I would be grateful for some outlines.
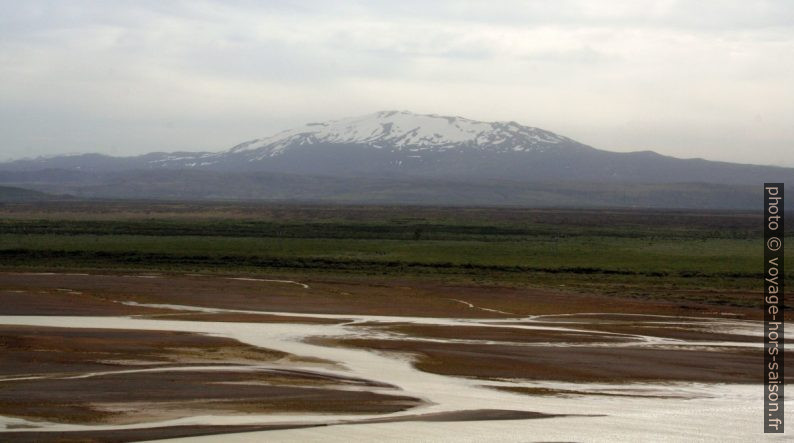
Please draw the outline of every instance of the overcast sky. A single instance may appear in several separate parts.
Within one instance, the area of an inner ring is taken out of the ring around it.
[[[232,145],[306,123],[393,109],[461,116],[484,121],[509,120],[550,130],[598,148],[618,151],[651,150],[670,155],[752,163],[794,165],[794,1],[475,1],[166,1],[64,1],[0,0],[0,159],[82,152],[128,155],[154,151],[229,149]]]

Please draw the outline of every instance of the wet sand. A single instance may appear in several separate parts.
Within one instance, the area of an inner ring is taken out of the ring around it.
[[[200,276],[181,274],[127,274],[11,273],[0,273],[0,287],[7,302],[0,305],[0,315],[56,315],[58,311],[39,301],[26,301],[22,293],[45,294],[57,300],[78,300],[79,311],[61,311],[60,315],[125,315],[132,312],[131,307],[116,306],[120,300],[151,304],[160,303],[245,310],[260,310],[276,312],[475,318],[507,318],[533,315],[602,312],[714,317],[724,313],[736,318],[758,319],[762,316],[757,309],[721,306],[715,312],[715,306],[693,302],[670,302],[578,293],[560,290],[469,285],[450,285],[425,281],[381,280],[377,278],[306,280],[284,283],[278,281],[289,281],[289,277],[271,276]],[[80,297],[67,297],[68,292],[79,292]]]
[[[202,436],[216,436],[229,433],[246,433],[260,431],[271,431],[283,429],[294,429],[304,427],[323,426],[321,425],[249,425],[247,426],[177,426],[142,428],[112,430],[53,432],[3,432],[2,436],[10,441],[21,443],[68,442],[95,443],[105,443],[109,442],[118,443]]]
[[[224,322],[257,323],[302,323],[325,324],[339,324],[348,321],[344,319],[334,319],[310,317],[299,317],[284,315],[256,314],[248,313],[225,313],[203,312],[194,312],[192,313],[171,313],[140,315],[141,318],[174,320],[195,321]]]
[[[519,379],[610,383],[652,381],[686,381],[716,383],[760,383],[762,379],[759,369],[763,364],[762,355],[754,350],[741,349],[713,350],[687,350],[619,347],[561,346],[514,346],[499,344],[470,344],[427,342],[412,340],[374,340],[358,339],[342,340],[327,339],[316,341],[321,343],[413,355],[417,369],[437,374],[488,379]]]
[[[292,429],[322,428],[330,425],[326,424],[296,425],[288,425],[213,426],[177,426],[127,429],[108,431],[37,432],[7,432],[2,435],[16,442],[63,442],[67,441],[94,442],[124,442],[204,436],[217,436],[231,433],[244,436],[249,433],[253,442],[259,437],[253,433],[259,432]],[[502,420],[525,420],[551,418],[564,416],[533,412],[505,410],[471,410],[448,413],[421,414],[390,418],[344,421],[343,425],[357,425],[387,423],[420,422],[453,422]]]
[[[290,280],[277,276],[231,278],[227,277],[151,275],[0,274],[0,344],[4,357],[0,364],[0,418],[6,422],[0,436],[19,441],[78,440],[119,441],[232,433],[250,441],[318,435],[311,429],[347,429],[348,434],[329,433],[342,438],[392,428],[394,422],[412,421],[424,436],[451,429],[447,423],[504,422],[494,435],[533,436],[506,421],[531,419],[566,420],[579,430],[623,421],[628,410],[614,401],[627,401],[658,415],[682,401],[707,404],[714,398],[719,409],[748,404],[743,386],[760,383],[760,340],[755,334],[756,322],[734,319],[751,317],[743,308],[726,308],[715,316],[713,307],[687,307],[651,301],[522,289],[448,286],[413,282],[368,283]],[[724,409],[735,420],[742,421],[734,409]],[[558,435],[545,426],[541,437]]]
[[[90,372],[191,365],[232,364],[259,364],[295,358],[286,353],[243,344],[231,339],[181,332],[122,330],[123,331],[89,328],[59,328],[0,325],[0,347],[3,357],[0,367],[1,380],[21,377],[42,376],[72,376]]]
[[[231,339],[184,332],[19,326],[0,325],[0,349],[3,355],[0,371],[0,415],[67,423],[136,423],[208,413],[321,412],[384,413],[404,410],[422,403],[417,399],[400,395],[375,393],[351,388],[394,388],[381,382],[308,371],[290,369],[295,364],[324,366],[328,364],[317,358],[303,358],[283,352],[247,345]]]
[[[341,379],[333,380],[328,377],[312,377],[306,373],[221,370],[179,370],[167,371],[110,374],[83,378],[53,378],[3,382],[0,391],[0,414],[32,419],[84,424],[133,424],[210,414],[253,414],[295,412],[340,413],[388,413],[406,410],[419,405],[420,400],[397,393],[390,395],[358,390],[343,389],[347,387],[373,387],[372,383],[363,382],[355,383]]]
[[[618,334],[603,334],[586,330],[579,332],[554,330],[522,329],[494,326],[488,327],[475,325],[459,326],[450,326],[406,323],[398,324],[390,324],[360,324],[361,327],[369,327],[375,331],[389,332],[406,339],[437,339],[449,341],[454,340],[471,340],[491,342],[546,343],[554,342],[559,343],[595,343],[624,342],[628,339]]]

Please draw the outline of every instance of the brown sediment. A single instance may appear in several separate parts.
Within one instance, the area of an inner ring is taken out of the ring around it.
[[[146,318],[165,318],[173,320],[266,323],[291,323],[336,324],[344,322],[344,320],[310,317],[301,317],[248,313],[185,312],[173,309],[148,307],[121,303],[128,300],[114,300],[102,289],[85,292],[69,288],[56,288],[51,284],[30,286],[18,281],[4,281],[4,277],[10,274],[0,274],[0,282],[7,286],[0,290],[0,315],[53,315],[76,316],[123,316],[134,315]],[[20,274],[27,277],[50,279],[57,276],[47,275]],[[64,275],[66,277],[90,277],[81,275]],[[125,277],[124,283],[129,284],[130,277]]]
[[[282,411],[371,413],[397,412],[419,404],[419,400],[411,397],[373,393],[363,388],[395,388],[388,384],[351,377],[341,377],[314,371],[251,366],[265,363],[286,365],[304,359],[284,352],[254,347],[231,339],[184,332],[42,327],[0,325],[0,375],[0,415],[74,423],[133,423],[194,415],[198,413],[260,413]],[[197,366],[218,366],[217,370],[208,371]],[[131,370],[157,370],[142,372],[117,372]],[[325,361],[309,357],[310,361]]]
[[[449,422],[472,421],[503,420],[514,420],[537,419],[570,416],[563,414],[548,414],[531,411],[513,410],[489,409],[478,409],[474,410],[462,410],[423,414],[405,415],[397,417],[377,418],[357,421],[354,423],[384,423],[413,421],[430,422]]]
[[[61,422],[89,424],[107,423],[116,424],[138,423],[209,414],[257,414],[275,412],[374,413],[398,412],[421,404],[421,400],[408,396],[376,393],[363,390],[343,389],[352,386],[368,386],[365,381],[353,381],[341,378],[313,377],[309,374],[273,373],[266,371],[188,371],[176,371],[109,374],[87,378],[54,378],[3,382],[0,391],[0,415]]]
[[[524,394],[532,396],[578,397],[581,396],[596,396],[617,397],[640,398],[665,398],[690,399],[694,396],[684,396],[671,393],[662,395],[658,394],[650,394],[638,392],[623,392],[619,393],[609,392],[590,391],[533,387],[511,386],[492,386],[486,385],[486,387],[503,391]]]
[[[15,290],[22,290],[29,294],[42,292],[55,293],[60,288],[68,288],[88,294],[110,303],[114,301],[133,301],[138,303],[182,305],[229,309],[284,312],[336,314],[407,315],[432,316],[487,317],[498,318],[502,315],[469,309],[459,303],[435,295],[429,291],[407,286],[375,283],[311,282],[309,290],[297,285],[269,281],[241,280],[215,276],[164,275],[160,278],[136,278],[136,276],[107,274],[95,275],[0,273],[0,287]],[[18,310],[7,313],[0,304],[0,314],[20,315]],[[114,315],[89,311],[85,315]],[[26,314],[37,315],[34,311]]]
[[[230,426],[179,426],[155,427],[109,430],[83,431],[58,431],[54,432],[38,431],[18,432],[20,431],[0,432],[0,438],[19,443],[47,443],[51,442],[68,443],[74,442],[87,443],[112,442],[117,443],[191,437],[215,435],[230,433],[293,429],[322,426],[325,424],[311,425],[252,425]]]
[[[451,284],[423,281],[372,278],[324,279],[312,278],[301,282],[309,284],[309,290],[298,285],[264,281],[236,280],[218,276],[162,275],[157,278],[138,278],[138,274],[71,275],[67,274],[44,275],[0,272],[0,288],[26,293],[4,293],[9,302],[0,304],[0,315],[119,315],[164,313],[168,310],[142,312],[142,308],[122,305],[116,301],[134,301],[140,303],[169,304],[247,310],[306,313],[476,318],[505,318],[545,314],[562,314],[588,312],[610,312],[714,317],[714,306],[695,302],[672,302],[580,293],[547,289]],[[719,309],[738,318],[760,318],[759,309],[726,306]],[[24,299],[30,295],[50,297],[52,301],[47,303]],[[84,294],[59,293],[64,288]],[[507,314],[479,309],[484,308],[512,313]],[[475,305],[472,309],[457,300]],[[271,275],[264,278],[280,279]]]
[[[75,290],[63,291],[49,285],[29,285],[24,282],[6,278],[9,274],[0,274],[0,315],[54,315],[75,316],[96,315],[101,316],[106,315],[111,316],[153,314],[169,312],[174,312],[169,310],[125,305],[96,295]],[[29,276],[21,280],[29,280]]]
[[[153,367],[216,364],[257,364],[298,357],[279,351],[255,347],[232,339],[185,332],[101,329],[91,328],[68,328],[0,325],[0,374],[5,378],[38,375],[67,374],[135,368],[140,369]]]
[[[365,388],[384,388],[376,383],[286,371],[195,370],[104,375],[85,379],[66,379],[62,377],[93,372],[184,366],[286,364],[300,357],[246,345],[231,339],[177,332],[0,326],[0,374],[4,378],[40,375],[48,378],[0,382],[0,414],[73,423],[133,423],[202,414],[300,412],[376,413],[400,411],[419,404],[417,398],[369,392]],[[309,280],[309,290],[297,285],[206,276],[162,275],[156,278],[120,275],[48,275],[0,273],[0,315],[135,315],[168,320],[315,323],[338,323],[342,320],[239,313],[197,313],[123,305],[122,301],[278,312],[444,317],[508,318],[513,316],[476,308],[495,309],[521,315],[607,312],[714,317],[713,306],[652,301],[547,290],[389,280]],[[603,332],[710,341],[753,341],[737,334],[714,334],[696,326],[650,326],[641,318],[606,315],[574,317],[583,323],[563,325],[553,318],[542,319],[545,325],[590,330],[585,332],[512,329],[508,327],[418,325],[406,323],[366,325],[409,336],[407,340],[313,339],[322,343],[415,355],[415,367],[426,372],[486,379],[509,378],[578,382],[689,381],[728,383],[759,382],[757,351],[737,349],[702,350],[608,346],[628,339]],[[142,430],[112,431],[103,434],[69,433],[69,437],[123,439],[127,434],[135,439],[233,431],[242,427],[186,427],[160,434]],[[434,343],[413,338],[485,340],[510,343],[488,344]],[[738,316],[753,317],[746,308],[727,308],[723,311]],[[467,411],[463,418],[490,416]],[[577,347],[558,346],[565,341]],[[475,309],[453,299],[473,304]]]
[[[242,433],[320,427],[335,424],[344,424],[348,425],[359,424],[409,422],[452,422],[498,420],[519,420],[540,419],[571,416],[559,414],[547,414],[529,411],[481,409],[443,412],[438,413],[405,415],[396,417],[353,420],[331,423],[295,424],[219,426],[175,426],[93,431],[51,432],[40,431],[20,432],[5,432],[0,435],[16,442],[69,442],[73,441],[86,442],[124,442],[233,433]]]
[[[398,333],[413,338],[454,339],[530,343],[564,342],[569,343],[585,343],[626,342],[628,338],[615,335],[598,333],[558,331],[538,329],[523,329],[506,327],[470,326],[458,326],[432,325],[405,323],[377,324],[368,323],[355,325],[359,326],[363,325],[376,330],[380,329],[386,331]]]
[[[492,379],[514,378],[519,379],[585,382],[684,381],[722,383],[755,383],[761,381],[758,369],[762,363],[760,354],[756,350],[738,349],[711,350],[659,349],[648,347],[593,347],[585,345],[572,347],[558,346],[517,346],[498,344],[467,344],[401,340],[347,339],[315,339],[327,344],[415,355],[414,365],[417,369],[437,374]]]
[[[710,331],[708,322],[698,325],[680,324],[672,323],[668,325],[651,325],[640,322],[614,323],[593,323],[566,325],[572,328],[623,334],[636,334],[655,337],[691,341],[727,342],[750,343],[756,343],[760,342],[760,337],[736,334],[723,333]]]
[[[500,323],[506,325],[524,325],[554,327],[564,327],[583,331],[585,335],[588,331],[629,335],[638,335],[688,341],[756,343],[761,339],[757,336],[734,333],[719,332],[715,329],[721,325],[714,322],[715,318],[685,318],[647,315],[587,314],[571,316],[551,316],[533,319],[529,321],[520,321]]]

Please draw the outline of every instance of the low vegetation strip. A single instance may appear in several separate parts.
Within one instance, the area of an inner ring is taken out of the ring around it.
[[[634,238],[729,238],[736,239],[759,238],[762,234],[755,216],[742,212],[623,211],[506,209],[502,208],[402,208],[326,206],[308,207],[268,207],[228,204],[224,206],[209,204],[197,207],[159,203],[94,203],[76,202],[71,206],[61,207],[54,203],[30,207],[23,205],[0,205],[0,233],[76,235],[86,234],[103,235],[216,236],[249,237],[426,240],[505,239],[544,236],[568,237],[585,236],[602,236]]]
[[[630,210],[542,210],[497,208],[386,207],[257,205],[244,203],[190,204],[139,202],[74,202],[0,206],[0,269],[120,269],[158,271],[225,273],[258,273],[276,271],[292,275],[331,274],[433,278],[455,281],[570,289],[619,295],[694,298],[680,291],[698,290],[697,298],[726,297],[750,300],[762,271],[760,218],[746,212]]]
[[[634,272],[668,272],[693,271],[710,274],[717,272],[761,272],[760,263],[756,259],[759,248],[758,241],[725,239],[681,240],[636,239],[606,236],[595,236],[568,238],[544,237],[497,241],[457,240],[423,241],[376,239],[269,238],[247,237],[102,235],[17,234],[0,234],[0,249],[10,250],[51,251],[126,252],[191,256],[275,257],[292,260],[304,259],[339,261],[352,261],[388,263],[422,263],[483,266],[540,268],[544,269],[569,268],[624,270]]]
[[[694,277],[714,276],[738,278],[758,278],[764,274],[749,272],[728,272],[708,274],[700,271],[686,270],[676,272],[638,271],[592,267],[551,267],[488,265],[469,263],[389,261],[319,258],[291,258],[256,256],[224,255],[199,255],[165,254],[137,252],[7,249],[0,251],[0,256],[6,264],[45,261],[52,264],[67,264],[77,262],[86,264],[121,265],[144,264],[156,268],[160,265],[195,265],[225,268],[245,267],[307,269],[371,271],[381,271],[387,269],[432,272],[463,273],[475,271],[515,273],[537,272],[557,274],[592,274],[659,277],[674,276],[687,278]]]

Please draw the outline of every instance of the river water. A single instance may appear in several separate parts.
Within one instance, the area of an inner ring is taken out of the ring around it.
[[[77,328],[81,327],[192,332],[232,338],[251,345],[338,362],[337,366],[302,368],[299,362],[293,367],[348,377],[352,376],[391,384],[400,389],[370,388],[374,392],[408,395],[425,400],[424,405],[399,413],[375,415],[315,414],[217,415],[192,417],[134,425],[74,425],[25,421],[8,417],[0,417],[0,425],[30,425],[30,431],[57,431],[136,428],[148,426],[316,423],[330,423],[334,426],[187,438],[183,441],[311,441],[334,442],[365,441],[643,441],[753,441],[762,436],[762,385],[739,384],[667,383],[592,384],[543,381],[488,381],[438,375],[416,370],[406,356],[307,343],[305,339],[314,337],[361,338],[383,338],[384,332],[358,326],[359,323],[413,323],[454,326],[489,326],[581,332],[581,320],[576,317],[554,319],[559,322],[550,326],[547,318],[535,317],[508,320],[282,313],[258,312],[296,317],[296,323],[250,323],[175,321],[128,317],[0,316],[0,324]],[[503,409],[570,415],[543,419],[454,422],[417,422],[341,424],[349,420],[477,409]],[[651,347],[684,346],[711,348],[723,346],[760,348],[761,343],[709,342],[668,339],[638,335],[623,335],[624,343],[610,342],[609,346],[644,346]],[[656,324],[680,325],[695,322],[714,331],[744,334],[761,329],[758,322],[718,319],[707,320],[666,317],[654,317],[647,320]],[[485,386],[520,386],[605,393],[642,394],[636,397],[593,395],[580,395],[572,397],[530,396],[493,389]],[[346,322],[340,324],[298,323],[301,317],[337,318]],[[158,305],[187,311],[250,312],[184,306]],[[778,435],[769,440],[786,439]],[[89,373],[83,377],[103,376]]]

